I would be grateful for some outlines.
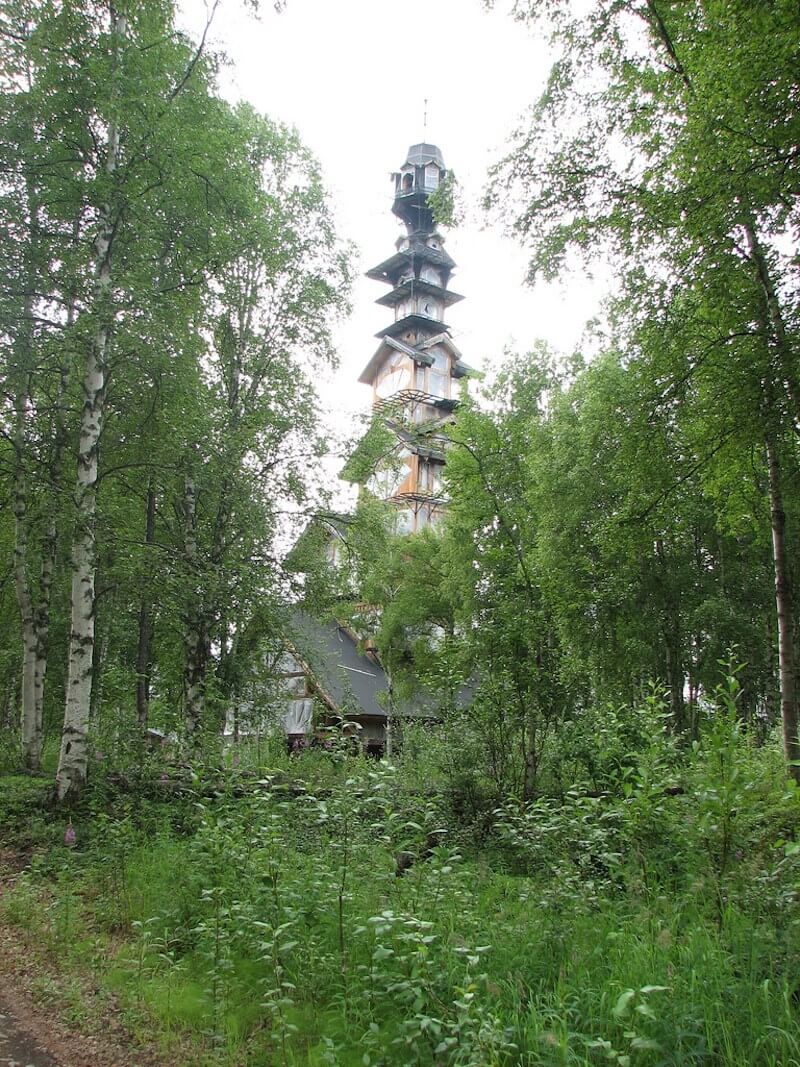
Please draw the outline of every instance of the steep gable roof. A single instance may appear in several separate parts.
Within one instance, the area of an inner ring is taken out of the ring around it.
[[[288,638],[288,643],[327,703],[344,717],[358,718],[364,716],[386,723],[387,713],[384,703],[388,690],[388,679],[382,666],[360,649],[353,635],[344,627],[335,621],[321,622],[305,612],[295,611],[292,617]],[[398,701],[394,711],[399,718],[435,718],[434,703],[431,695],[421,689],[413,700]]]

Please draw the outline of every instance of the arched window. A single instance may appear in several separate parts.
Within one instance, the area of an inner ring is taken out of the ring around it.
[[[403,192],[408,192],[412,191],[414,182],[413,175],[409,172],[404,175],[402,180],[402,184]]]

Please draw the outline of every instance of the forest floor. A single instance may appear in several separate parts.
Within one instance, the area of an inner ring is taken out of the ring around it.
[[[114,1002],[100,996],[88,980],[76,980],[74,973],[68,976],[61,972],[55,959],[34,942],[28,931],[3,923],[0,927],[0,1067],[159,1067],[163,1062],[154,1052],[133,1041],[119,1020]],[[0,848],[0,897],[11,887],[28,857]]]

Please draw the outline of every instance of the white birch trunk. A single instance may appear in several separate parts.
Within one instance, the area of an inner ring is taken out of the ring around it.
[[[71,624],[66,704],[59,763],[56,778],[56,795],[59,800],[79,791],[85,782],[88,762],[88,728],[91,706],[93,653],[95,636],[96,504],[99,443],[104,411],[107,357],[112,318],[112,258],[115,223],[111,205],[107,203],[100,208],[98,232],[94,242],[94,282],[93,303],[99,322],[87,353],[83,386],[84,401],[81,413],[75,500],[77,518],[72,553]],[[112,178],[119,164],[119,135],[116,121],[112,116],[107,137],[106,174]],[[112,31],[120,41],[126,30],[126,20],[114,12],[112,16]]]
[[[109,327],[105,324],[99,327],[88,355],[84,383],[84,402],[81,419],[75,499],[77,523],[72,552],[71,623],[66,706],[56,786],[59,801],[70,792],[80,789],[86,780],[87,758],[87,738],[92,686],[92,667],[95,625],[95,580],[96,558],[95,525],[99,438],[101,433],[105,382],[105,360],[108,342]],[[103,258],[98,277],[98,288],[107,293],[111,284],[110,230],[103,228],[95,246]]]

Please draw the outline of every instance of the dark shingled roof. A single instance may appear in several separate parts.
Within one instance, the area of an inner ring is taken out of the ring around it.
[[[437,146],[427,143],[420,143],[410,146],[405,162],[414,165],[423,165],[429,162],[435,162],[444,170],[444,161],[441,151]]]
[[[444,249],[435,249],[428,246],[418,238],[412,237],[409,247],[398,252],[380,264],[366,272],[367,277],[394,285],[399,274],[410,265],[413,267],[415,259],[450,270],[456,266],[455,262]]]
[[[449,306],[464,299],[464,296],[453,291],[423,280],[409,279],[399,284],[389,292],[375,301],[378,305],[389,306],[394,306],[398,303],[416,294],[429,295],[442,300],[445,306]]]
[[[366,716],[386,722],[387,714],[383,701],[388,690],[388,682],[383,668],[360,650],[350,633],[334,621],[322,622],[299,610],[292,615],[290,641],[292,648],[308,669],[313,680],[343,715],[353,717]],[[433,701],[429,693],[421,691],[410,701],[398,702],[395,711],[398,717],[431,719],[436,717]]]
[[[428,316],[417,314],[409,314],[397,320],[374,335],[381,338],[409,331],[430,331],[430,334],[435,336],[444,331],[449,331],[449,327],[439,319],[435,319]]]

